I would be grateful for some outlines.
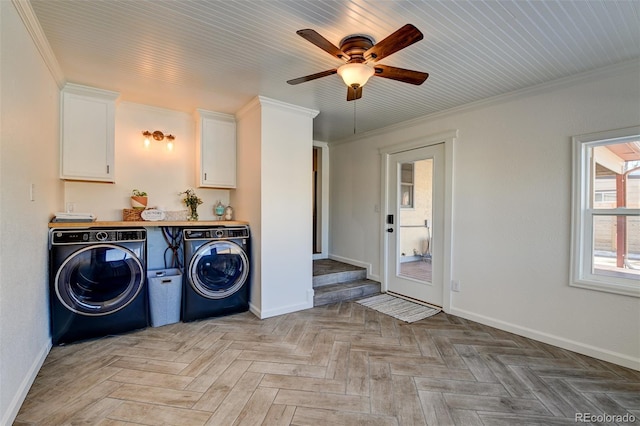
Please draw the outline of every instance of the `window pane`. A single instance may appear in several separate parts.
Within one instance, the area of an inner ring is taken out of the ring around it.
[[[593,209],[608,209],[621,207],[640,208],[640,142],[635,141],[602,145],[593,147],[593,158],[595,163],[593,181]]]
[[[594,237],[592,259],[592,273],[598,275],[640,279],[640,218],[636,216],[599,216],[594,216]]]
[[[626,201],[626,207],[631,208],[640,208],[640,168],[628,174],[626,185],[627,190]]]
[[[400,261],[399,275],[405,278],[409,278],[424,282],[432,282],[431,226],[433,218],[433,159],[424,159],[411,164],[411,178],[413,185],[406,185],[411,188],[410,204],[413,209],[406,209],[400,212],[399,225],[398,257]],[[403,196],[401,200],[404,208],[405,200]],[[405,169],[406,163],[401,166]],[[403,184],[402,195],[405,189]]]
[[[401,208],[414,208],[414,163],[401,163],[401,171],[400,204]]]

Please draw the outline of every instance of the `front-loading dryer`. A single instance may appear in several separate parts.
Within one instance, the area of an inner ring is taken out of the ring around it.
[[[146,275],[146,230],[142,228],[112,228],[66,229],[50,229],[50,311],[52,344],[59,344],[124,332],[144,328],[148,325],[148,309]]]
[[[182,320],[186,322],[204,318],[220,316],[247,311],[249,307],[250,280],[249,243],[250,234],[248,225],[241,226],[221,226],[202,228],[186,228],[183,232],[183,238],[185,262],[185,271],[183,275]]]

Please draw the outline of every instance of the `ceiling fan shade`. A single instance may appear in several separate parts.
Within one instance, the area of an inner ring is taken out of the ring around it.
[[[382,65],[370,65],[422,39],[424,35],[412,24],[407,24],[376,44],[371,37],[364,35],[353,35],[345,37],[340,43],[339,48],[312,29],[305,29],[297,31],[298,35],[335,57],[347,63],[334,69],[286,81],[290,84],[295,85],[337,73],[341,76],[348,87],[347,101],[362,98],[362,88],[372,75],[415,85],[420,85],[428,78],[429,74],[422,72]]]
[[[366,84],[370,77],[374,75],[375,71],[374,68],[363,63],[351,63],[340,66],[337,70],[337,73],[341,76],[343,80],[348,87],[360,88]]]

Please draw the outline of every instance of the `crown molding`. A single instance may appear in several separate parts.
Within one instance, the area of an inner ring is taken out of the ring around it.
[[[319,111],[287,103],[262,96],[258,96],[259,101],[261,105],[273,107],[291,112],[299,113],[308,116],[313,119],[319,114]]]
[[[238,110],[235,115],[239,119],[254,109],[263,106],[268,107],[272,107],[287,111],[306,115],[313,119],[319,114],[319,111],[287,103],[262,96],[256,96],[247,104]]]
[[[27,31],[31,37],[35,45],[59,88],[62,89],[66,82],[64,75],[39,22],[28,0],[12,0],[12,3],[22,20]]]
[[[633,71],[637,73],[640,69],[640,59],[636,58],[630,60],[561,78],[555,80],[477,101],[419,117],[399,123],[393,124],[383,128],[362,133],[329,143],[332,147],[390,133],[396,130],[405,129],[425,124],[433,120],[460,113],[474,110],[490,106],[556,90],[599,78],[606,75],[615,75]]]
[[[235,116],[232,114],[223,113],[196,108],[196,118],[207,118],[221,120],[231,122],[235,122],[236,120]]]

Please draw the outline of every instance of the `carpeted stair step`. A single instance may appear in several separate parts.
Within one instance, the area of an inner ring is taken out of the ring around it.
[[[319,306],[359,298],[366,296],[377,294],[381,292],[381,283],[367,279],[357,279],[352,281],[321,285],[318,287],[314,287],[314,306]]]

